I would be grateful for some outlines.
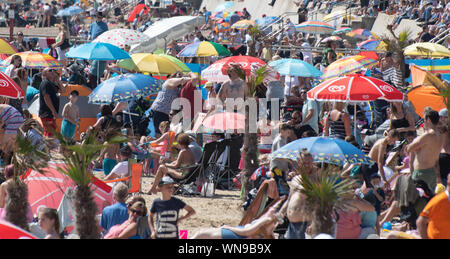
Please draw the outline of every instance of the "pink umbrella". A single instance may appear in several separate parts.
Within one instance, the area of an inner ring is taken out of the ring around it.
[[[68,188],[75,189],[75,183],[69,177],[58,171],[58,168],[62,168],[66,165],[63,163],[51,163],[48,168],[45,169],[45,173],[43,174],[33,170],[29,170],[24,176],[24,181],[27,185],[29,190],[29,195],[28,199],[34,215],[36,215],[40,207],[48,207],[58,209],[65,193]],[[94,200],[100,211],[107,204],[113,204],[113,195],[112,188],[93,176],[91,187],[94,194]]]
[[[205,118],[203,122],[203,126],[208,129],[220,130],[223,131],[232,130],[245,129],[245,115],[239,113],[221,112],[223,113],[219,113],[213,114]]]
[[[8,222],[3,220],[0,220],[0,239],[38,239],[37,237],[26,231],[20,228],[19,227]]]

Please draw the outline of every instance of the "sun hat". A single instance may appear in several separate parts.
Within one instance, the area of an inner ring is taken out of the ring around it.
[[[160,181],[158,184],[159,188],[160,187],[167,184],[174,184],[175,182],[172,178],[168,176],[164,176]]]
[[[212,88],[213,87],[213,83],[211,82],[207,82],[206,84],[205,82],[204,88]]]

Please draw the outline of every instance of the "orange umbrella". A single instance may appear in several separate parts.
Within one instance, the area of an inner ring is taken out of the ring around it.
[[[407,93],[408,99],[411,101],[415,108],[416,113],[422,117],[424,116],[424,111],[425,107],[430,106],[434,110],[438,111],[446,107],[443,97],[439,95],[439,91],[436,87],[428,85],[424,85],[414,88]]]

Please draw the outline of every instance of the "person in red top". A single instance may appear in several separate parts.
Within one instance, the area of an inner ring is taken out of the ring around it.
[[[192,78],[184,85],[183,85],[180,91],[179,97],[182,98],[186,98],[189,102],[190,106],[190,110],[183,106],[182,112],[183,110],[183,119],[191,118],[190,119],[190,121],[192,121],[196,113],[201,112],[203,107],[203,99],[201,98],[201,94],[200,92],[196,93],[199,94],[200,98],[197,98],[197,101],[201,101],[202,103],[196,105],[196,100],[195,93],[197,90],[197,85],[200,83],[199,78],[197,74],[191,72],[189,75]],[[196,108],[199,107],[200,109]]]
[[[450,239],[450,178],[447,176],[447,186],[446,191],[438,194],[431,199],[421,213],[416,223],[418,231],[422,239]]]

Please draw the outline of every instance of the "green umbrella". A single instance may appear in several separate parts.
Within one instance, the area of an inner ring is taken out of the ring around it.
[[[139,70],[134,62],[131,58],[127,59],[124,59],[117,63],[118,67],[129,70],[130,71],[139,71]]]
[[[157,55],[168,59],[173,62],[180,67],[183,71],[184,72],[191,72],[191,71],[187,65],[180,60],[170,55],[162,54],[157,54]]]

